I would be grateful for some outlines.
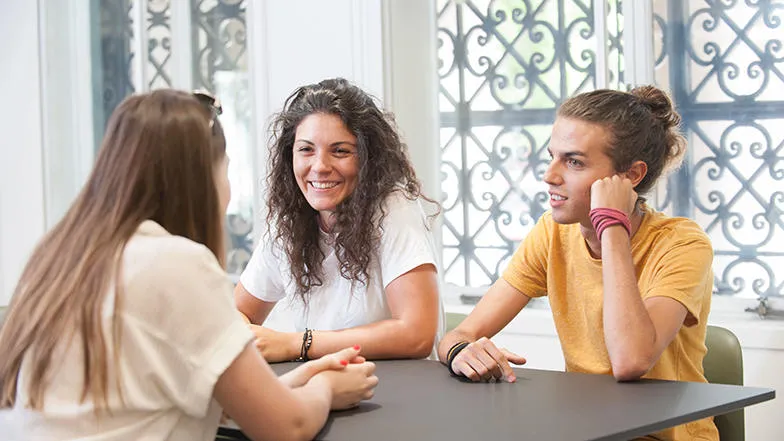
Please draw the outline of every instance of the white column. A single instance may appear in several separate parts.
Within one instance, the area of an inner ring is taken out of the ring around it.
[[[595,85],[596,89],[600,89],[607,88],[609,84],[608,49],[607,8],[606,0],[597,0],[593,2],[594,6],[594,26],[596,42],[595,77]]]
[[[175,0],[170,2],[171,22],[171,35],[172,39],[171,58],[169,63],[172,82],[172,87],[184,90],[193,90],[192,43],[192,30],[191,11],[192,7],[190,1]],[[248,2],[250,8],[253,2]]]
[[[74,0],[66,2],[44,2],[40,10],[41,34],[41,89],[43,133],[42,145],[44,168],[44,186],[46,197],[46,228],[51,227],[59,221],[80,190],[92,167],[96,145],[93,115],[93,98],[91,38],[90,0]]]
[[[0,51],[3,55],[3,66],[0,70],[0,94],[3,98],[3,104],[0,108],[0,133],[4,133],[4,142],[0,144],[0,152],[3,158],[0,162],[0,286],[0,304],[6,306],[30,253],[44,231],[45,206],[43,180],[42,131],[41,74],[39,20],[39,3],[34,1],[4,2],[0,19]]]
[[[435,2],[416,0],[384,0],[384,72],[386,104],[395,114],[403,136],[409,147],[411,158],[426,195],[437,200],[441,198],[440,164],[439,115],[438,105],[439,83],[437,61],[436,34],[437,30]]]
[[[623,51],[625,70],[625,82],[632,87],[639,85],[654,84],[653,26],[653,9],[651,0],[636,0],[623,3],[624,22]]]

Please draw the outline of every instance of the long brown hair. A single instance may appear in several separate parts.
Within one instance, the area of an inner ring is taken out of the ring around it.
[[[226,154],[222,130],[209,109],[189,93],[170,90],[160,90],[129,97],[120,104],[111,117],[94,167],[85,185],[63,218],[38,244],[27,264],[16,287],[0,337],[0,382],[2,389],[0,409],[15,406],[19,374],[23,361],[29,364],[29,408],[43,409],[43,399],[53,365],[53,353],[64,344],[81,344],[84,356],[82,402],[90,395],[98,410],[108,405],[109,376],[109,349],[101,317],[107,295],[114,289],[115,297],[112,325],[114,366],[119,369],[120,313],[122,309],[122,279],[120,258],[126,244],[143,221],[152,219],[173,235],[183,236],[206,246],[224,263],[221,207],[213,175],[214,166]]]
[[[629,92],[604,89],[579,94],[565,101],[560,107],[557,114],[561,117],[572,118],[602,125],[610,136],[610,142],[605,153],[611,158],[615,171],[620,172],[628,170],[633,162],[639,160],[647,163],[647,174],[634,189],[640,195],[649,192],[663,173],[680,165],[686,146],[686,141],[680,131],[681,118],[674,108],[673,103],[665,92],[653,86],[648,85],[635,88]]]
[[[304,303],[311,288],[322,284],[324,251],[319,243],[319,228],[316,211],[308,203],[297,184],[293,171],[293,146],[297,127],[305,117],[317,113],[337,115],[356,138],[360,171],[357,186],[349,197],[337,206],[335,214],[337,220],[333,229],[335,250],[343,278],[364,283],[368,280],[368,268],[380,237],[380,227],[385,216],[384,203],[390,193],[399,191],[412,200],[422,198],[434,204],[439,205],[422,194],[421,187],[407,154],[407,147],[400,138],[393,116],[382,111],[371,96],[343,78],[333,78],[299,88],[287,98],[283,110],[272,122],[271,157],[268,177],[267,222],[276,227],[274,240],[279,243],[289,259],[293,280]]]

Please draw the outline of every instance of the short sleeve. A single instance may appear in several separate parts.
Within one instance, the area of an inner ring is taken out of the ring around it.
[[[201,418],[206,415],[213,395],[213,390],[220,376],[252,340],[253,334],[241,318],[234,305],[231,282],[213,255],[207,248],[181,238],[175,238],[179,243],[160,252],[140,271],[127,280],[123,303],[123,330],[121,350],[129,365],[137,366],[136,370],[144,387],[155,392],[190,416]],[[158,240],[173,242],[171,237]]]
[[[262,239],[242,273],[240,277],[240,281],[245,289],[253,296],[263,301],[270,302],[277,302],[286,296],[283,279],[283,269],[281,263],[284,259],[284,253],[280,248],[275,246],[270,233],[266,233]]]
[[[688,227],[684,226],[676,240],[667,243],[657,262],[653,277],[646,290],[641,293],[643,299],[654,297],[668,297],[678,301],[686,307],[688,314],[684,324],[689,327],[698,324],[704,306],[708,304],[712,292],[713,278],[712,268],[713,252],[709,239],[701,231],[697,232]]]
[[[379,255],[381,259],[382,282],[385,288],[395,279],[417,267],[426,264],[431,264],[438,268],[435,251],[434,240],[429,220],[423,209],[419,200],[410,200],[401,194],[393,193],[388,202],[386,215],[383,220]]]
[[[547,265],[549,253],[550,236],[553,222],[550,213],[543,214],[515,252],[502,276],[504,280],[516,289],[529,297],[540,297],[547,294]]]

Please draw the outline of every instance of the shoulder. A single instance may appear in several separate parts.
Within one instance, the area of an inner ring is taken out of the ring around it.
[[[176,327],[183,324],[182,320],[209,315],[211,321],[218,321],[231,315],[227,312],[233,309],[232,284],[217,259],[207,247],[183,237],[171,235],[154,222],[145,221],[128,243],[122,258],[122,287],[123,309],[126,317],[133,317],[136,324],[144,323],[147,329],[169,336],[178,333]]]
[[[536,222],[527,236],[538,237],[548,239],[555,235],[567,235],[576,229],[579,233],[579,224],[558,224],[553,218],[551,209],[543,212]]]
[[[646,207],[646,215],[648,219],[644,221],[645,236],[642,240],[655,248],[668,252],[673,252],[693,257],[698,254],[705,254],[707,258],[712,259],[713,253],[713,248],[709,237],[699,225],[691,219],[680,217],[672,217]],[[681,253],[685,250],[689,253]]]
[[[203,281],[206,279],[225,278],[225,274],[214,254],[205,246],[184,237],[172,235],[155,222],[149,220],[142,223],[137,231],[126,246],[123,256],[123,275],[126,281],[144,282],[158,285],[172,283],[182,284],[189,280]]]
[[[692,219],[681,217],[671,217],[663,213],[647,208],[646,216],[649,217],[646,230],[648,235],[655,236],[660,240],[679,242],[687,241],[691,242],[700,243],[710,246],[710,240],[708,236],[700,226]]]
[[[420,197],[411,196],[401,189],[394,190],[385,199],[383,203],[383,208],[388,211],[409,210],[422,211]]]
[[[387,196],[383,204],[384,217],[383,224],[383,228],[396,227],[413,224],[426,226],[425,227],[430,230],[437,211],[437,206],[420,197],[413,197],[409,195],[402,190],[396,190]],[[432,205],[433,213],[429,215],[427,208]]]

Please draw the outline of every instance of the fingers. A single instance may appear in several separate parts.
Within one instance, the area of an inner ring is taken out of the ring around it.
[[[500,355],[500,352],[495,349],[494,345],[490,342],[486,348],[485,344],[479,343],[480,344],[470,345],[464,350],[469,350],[472,354],[474,359],[478,361],[486,369],[486,373],[482,374],[483,380],[489,381],[492,379],[499,379],[503,377],[503,373],[499,364],[500,363],[505,362],[505,360],[501,361],[490,355],[489,351],[491,350],[489,346],[493,347],[494,351]],[[473,366],[477,363],[468,363]]]
[[[501,349],[501,351],[505,356],[508,361],[517,365],[522,365],[526,363],[528,361],[523,357],[521,356],[511,352],[506,349]]]
[[[369,374],[373,374],[375,371],[376,367],[375,363],[371,362],[366,362],[362,364],[365,368],[367,373]]]
[[[310,361],[316,363],[316,366],[319,371],[327,369],[339,370],[344,369],[348,364],[357,363],[357,358],[361,358],[364,362],[364,357],[359,356],[359,346],[354,346],[332,353],[320,358],[321,359]]]
[[[509,365],[505,354],[498,349],[489,339],[483,337],[469,345],[459,353],[454,359],[452,365],[452,370],[457,373],[461,374],[474,381],[493,381],[497,380],[514,381],[515,379],[514,373]]]
[[[344,367],[350,363],[355,363],[355,359],[359,356],[360,346],[353,346],[331,354],[328,357],[333,360],[341,366],[335,368],[340,369]]]
[[[592,183],[590,192],[591,198],[591,208],[612,208],[620,210],[628,214],[633,210],[637,200],[638,195],[634,190],[632,181],[626,177],[617,174],[596,180]]]
[[[514,382],[516,379],[514,372],[509,364],[507,355],[508,351],[498,349],[492,342],[486,349],[499,366],[500,374],[497,378],[510,382]]]

